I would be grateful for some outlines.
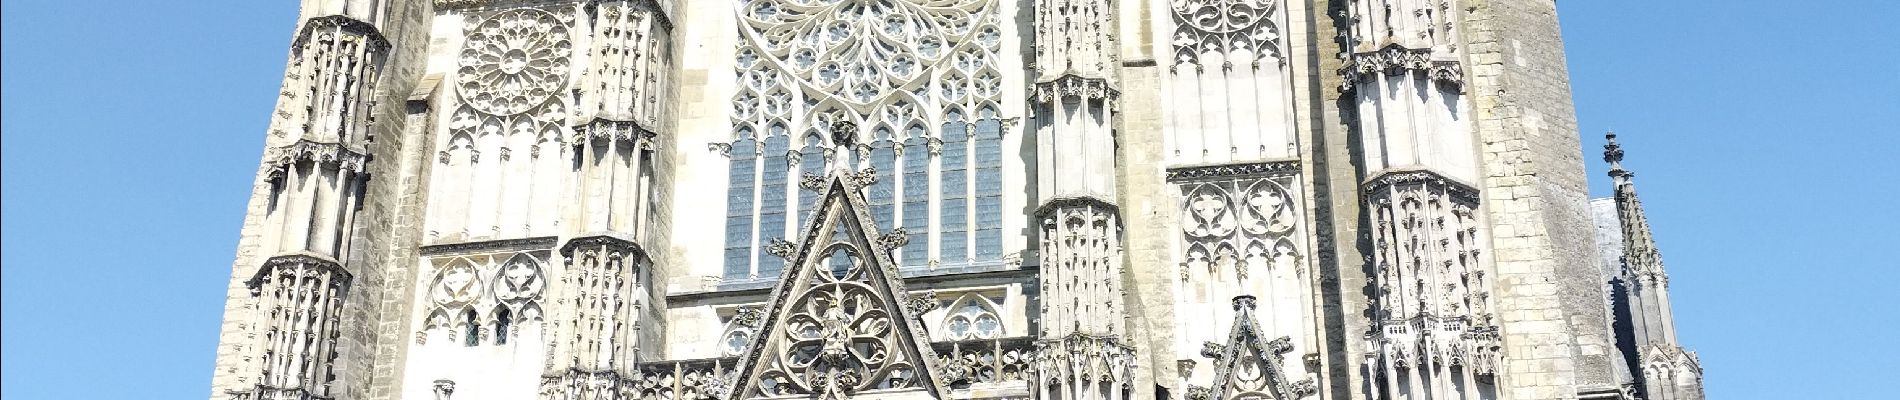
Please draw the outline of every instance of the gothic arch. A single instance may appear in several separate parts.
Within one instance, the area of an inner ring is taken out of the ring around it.
[[[943,319],[939,326],[943,328],[945,339],[956,341],[978,339],[995,339],[1007,336],[1006,329],[996,304],[987,296],[977,293],[969,293],[961,296],[946,309]]]

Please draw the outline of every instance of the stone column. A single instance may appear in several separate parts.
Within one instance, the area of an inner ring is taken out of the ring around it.
[[[1041,310],[1037,392],[1045,399],[1094,400],[1118,400],[1128,398],[1134,360],[1134,350],[1124,343],[1126,316],[1123,310],[1121,224],[1116,198],[1115,138],[1111,122],[1119,94],[1115,84],[1114,8],[1109,0],[1060,0],[1039,2],[1033,14],[1036,32],[1035,77],[1030,99],[1035,111],[1034,127],[1037,144],[1039,208]]]
[[[620,399],[631,395],[641,360],[658,355],[665,297],[654,292],[653,277],[662,276],[647,248],[664,248],[663,238],[650,234],[657,217],[654,208],[657,173],[656,143],[664,140],[673,61],[671,23],[659,2],[627,0],[596,2],[584,9],[587,66],[581,78],[580,101],[575,113],[578,123],[568,144],[575,153],[570,195],[564,206],[564,245],[559,249],[566,266],[557,283],[557,311],[553,321],[549,358],[542,378],[543,399]]]

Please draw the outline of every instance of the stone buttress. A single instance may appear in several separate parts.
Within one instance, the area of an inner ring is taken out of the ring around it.
[[[1038,2],[1032,14],[1036,33],[1031,101],[1034,116],[1033,129],[1037,144],[1039,205],[1036,216],[1040,241],[1040,324],[1035,391],[1041,399],[1092,400],[1120,400],[1130,396],[1134,351],[1126,344],[1122,286],[1122,227],[1115,192],[1115,135],[1111,126],[1119,92],[1115,86],[1116,48],[1110,33],[1115,27],[1110,0],[1060,0]]]
[[[377,25],[384,13],[377,1],[305,2],[276,110],[271,121],[260,178],[267,191],[253,202],[262,202],[263,213],[248,216],[244,252],[240,253],[235,277],[248,291],[249,297],[233,297],[226,320],[240,324],[236,336],[228,330],[221,348],[213,398],[264,399],[325,399],[342,397],[346,390],[337,382],[347,369],[338,364],[345,353],[367,360],[363,339],[345,333],[368,322],[360,317],[372,309],[376,296],[357,281],[374,267],[351,262],[357,219],[370,178],[372,110],[379,80],[392,49]]]
[[[1343,88],[1352,104],[1349,121],[1359,134],[1363,206],[1369,214],[1372,331],[1362,333],[1367,343],[1360,370],[1367,398],[1418,399],[1495,399],[1501,344],[1492,298],[1492,275],[1485,250],[1490,238],[1480,207],[1478,156],[1469,102],[1464,91],[1463,53],[1456,2],[1413,0],[1361,0],[1343,5],[1349,22],[1340,33],[1350,47]]]
[[[560,255],[566,264],[554,295],[558,311],[551,328],[550,355],[540,391],[543,399],[620,399],[630,395],[640,361],[659,355],[665,303],[654,283],[661,276],[650,249],[665,248],[664,236],[653,234],[656,208],[657,142],[664,141],[671,94],[672,46],[671,23],[666,13],[652,0],[587,2],[581,9],[578,28],[587,38],[579,50],[587,55],[579,80],[579,100],[566,150],[572,152],[571,196],[565,207]]]

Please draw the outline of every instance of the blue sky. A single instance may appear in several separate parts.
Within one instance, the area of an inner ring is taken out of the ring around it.
[[[1883,386],[1900,370],[1900,354],[1890,342],[1900,325],[1891,288],[1900,278],[1900,261],[1883,251],[1899,246],[1900,135],[1892,120],[1900,111],[1900,26],[1887,20],[1900,13],[1900,2],[1835,0],[1719,2],[1596,0],[1560,2],[1575,95],[1596,194],[1608,193],[1598,156],[1604,129],[1619,130],[1670,270],[1680,339],[1702,355],[1711,397],[1724,399],[1877,398],[1893,394]],[[298,2],[286,0],[104,1],[14,0],[0,17],[3,57],[3,219],[0,264],[4,268],[0,397],[16,399],[204,398],[208,388],[224,291],[247,194],[284,63]]]

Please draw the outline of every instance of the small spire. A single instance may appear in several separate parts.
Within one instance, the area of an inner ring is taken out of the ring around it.
[[[1607,142],[1603,159],[1611,165],[1609,174],[1615,181],[1615,195],[1624,237],[1625,265],[1630,271],[1655,276],[1662,276],[1662,262],[1648,222],[1632,181],[1633,173],[1623,168],[1622,163],[1625,153],[1616,139],[1616,134],[1611,131],[1606,134]]]

